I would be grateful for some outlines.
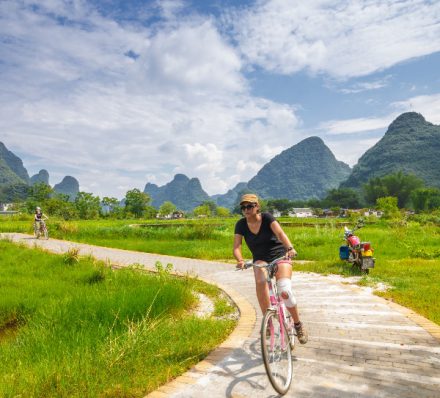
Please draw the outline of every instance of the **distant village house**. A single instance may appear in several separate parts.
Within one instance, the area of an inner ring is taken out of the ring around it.
[[[0,203],[0,214],[6,215],[10,215],[13,214],[18,213],[18,211],[10,210],[13,208],[13,204],[11,203]]]
[[[383,215],[383,212],[379,210],[371,209],[341,209],[341,211],[340,215],[343,217],[347,217],[351,214],[357,214],[362,215],[366,217],[373,216],[375,216],[379,218]]]
[[[314,217],[314,214],[311,208],[292,208],[288,213],[288,217],[299,218]],[[274,217],[279,217],[281,216],[281,212],[277,210],[274,210],[273,213],[272,213]]]
[[[157,214],[156,218],[165,219],[179,219],[184,218],[184,212],[179,210],[177,210],[170,214],[164,215]]]

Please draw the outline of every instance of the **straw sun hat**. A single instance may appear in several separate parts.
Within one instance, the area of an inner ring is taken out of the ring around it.
[[[244,194],[241,198],[240,205],[241,205],[246,202],[259,204],[259,200],[257,196],[258,195],[252,194]]]

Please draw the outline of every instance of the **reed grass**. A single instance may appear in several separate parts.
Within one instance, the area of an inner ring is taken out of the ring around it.
[[[195,291],[208,291],[224,305],[219,290],[192,278],[179,278],[171,276],[165,267],[156,274],[141,272],[135,268],[114,270],[88,257],[68,262],[61,256],[14,245],[10,242],[0,241],[0,279],[2,294],[0,298],[0,331],[11,333],[0,333],[0,397],[31,396],[35,397],[142,396],[179,374],[204,357],[228,335],[234,326],[234,321],[213,318],[201,319],[188,315],[187,311],[196,304]]]

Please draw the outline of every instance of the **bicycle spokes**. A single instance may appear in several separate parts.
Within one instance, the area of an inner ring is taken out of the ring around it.
[[[262,337],[261,342],[264,364],[271,383],[275,390],[281,394],[285,394],[290,386],[292,378],[292,367],[291,354],[288,336],[283,324],[280,320],[277,312],[273,310],[269,310],[265,315],[262,325]]]

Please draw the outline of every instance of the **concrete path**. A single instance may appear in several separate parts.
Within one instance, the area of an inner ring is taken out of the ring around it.
[[[297,344],[294,353],[294,380],[287,397],[339,398],[358,397],[440,398],[440,327],[410,311],[373,295],[369,290],[338,282],[333,278],[313,274],[296,272],[293,277],[293,286],[296,293],[302,318],[309,331],[309,342],[303,346]],[[99,259],[123,266],[138,263],[153,271],[156,260],[165,264],[172,263],[176,272],[194,274],[223,288],[238,304],[241,314],[239,325],[229,338],[203,361],[182,376],[149,395],[149,397],[273,397],[277,396],[269,383],[262,363],[259,342],[259,326],[261,318],[255,296],[252,271],[235,272],[233,265],[99,247],[55,240],[36,240],[24,234],[4,234],[14,241],[31,246],[40,246],[54,252],[62,253],[73,247],[78,247],[83,255],[90,254]]]

